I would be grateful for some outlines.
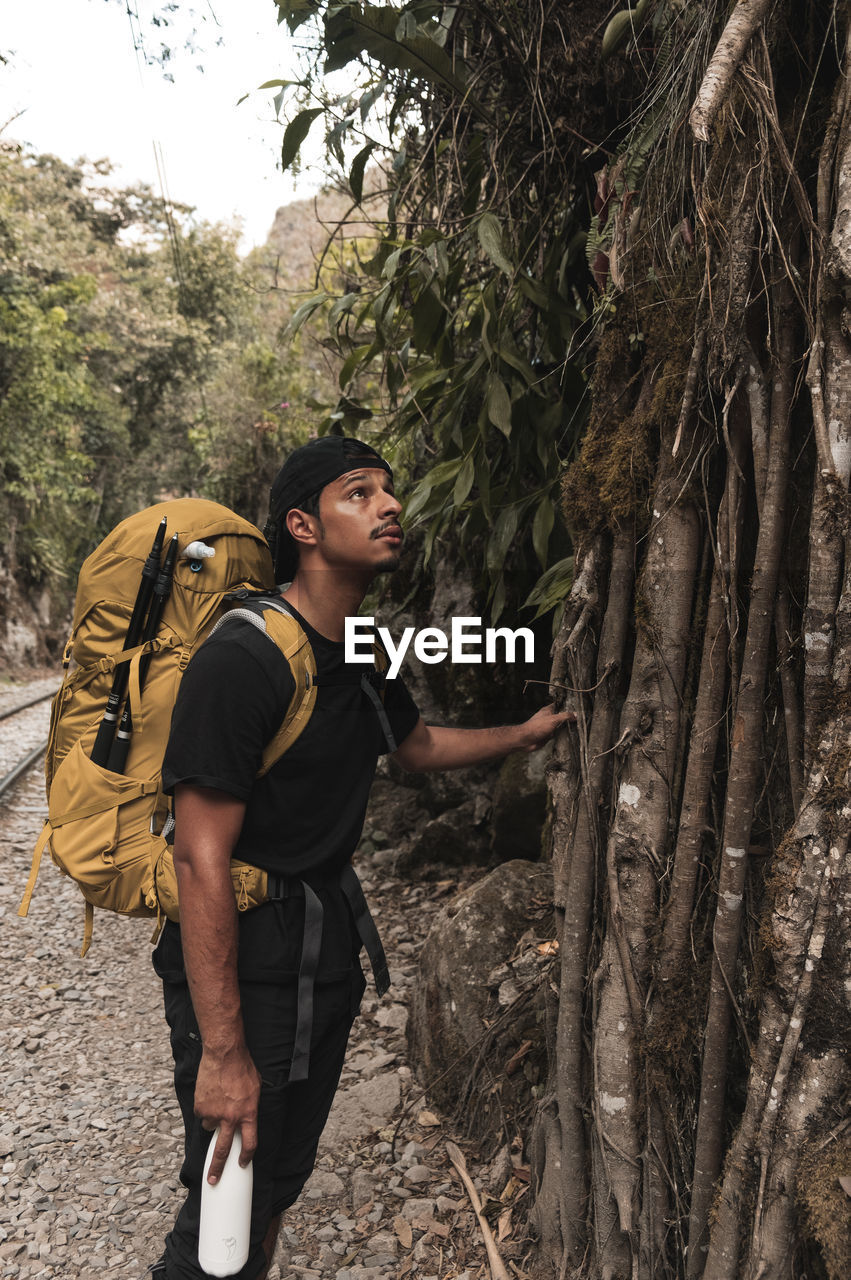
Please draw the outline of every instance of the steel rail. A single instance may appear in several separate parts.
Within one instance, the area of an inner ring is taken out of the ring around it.
[[[46,740],[31,751],[15,765],[13,769],[0,780],[0,800],[4,797],[21,777],[32,767],[45,752],[48,744]]]
[[[0,721],[4,720],[45,700],[54,697],[58,690],[56,689],[44,694],[36,696],[25,702],[14,707],[0,711]]]

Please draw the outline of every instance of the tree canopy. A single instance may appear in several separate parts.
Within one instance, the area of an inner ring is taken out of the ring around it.
[[[49,583],[66,595],[82,556],[126,513],[164,495],[198,491],[236,506],[253,520],[261,518],[269,481],[287,445],[307,433],[307,393],[319,394],[324,380],[307,384],[296,350],[283,351],[277,339],[289,307],[270,288],[270,274],[259,253],[249,264],[238,259],[234,229],[192,222],[187,208],[167,206],[146,188],[116,190],[106,162],[69,165],[51,156],[30,155],[7,143],[0,152],[0,496],[5,564],[21,585]]]

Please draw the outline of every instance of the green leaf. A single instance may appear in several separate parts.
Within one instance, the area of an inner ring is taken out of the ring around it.
[[[487,521],[490,522],[491,518],[490,473],[487,459],[483,454],[476,466],[476,480],[481,506]]]
[[[342,168],[344,164],[343,142],[353,122],[348,119],[343,119],[335,124],[327,134],[326,144],[333,155]]]
[[[286,22],[292,34],[319,9],[318,3],[314,0],[277,0],[278,14],[278,24]]]
[[[536,280],[531,277],[521,274],[518,278],[518,284],[520,289],[535,306],[542,310],[546,310],[550,302],[546,289]]]
[[[354,422],[359,422],[373,418],[373,411],[367,406],[362,405],[359,401],[343,396],[338,402],[335,413],[330,416]]]
[[[463,461],[461,457],[456,457],[444,461],[436,465],[428,474],[427,478],[431,483],[432,487],[439,484],[443,484],[450,480],[454,479],[461,467]]]
[[[491,373],[488,378],[487,395],[487,411],[489,421],[501,431],[508,438],[511,433],[511,401],[507,387],[500,377],[495,373]]]
[[[537,509],[533,523],[532,535],[533,547],[542,569],[546,568],[547,560],[547,551],[554,522],[554,508],[551,499],[547,494],[542,500]]]
[[[449,272],[449,262],[445,238],[441,237],[431,242],[427,249],[427,258],[434,268],[437,275],[441,282],[445,282]]]
[[[434,542],[444,520],[444,516],[441,511],[434,518],[427,533],[424,543],[424,565],[428,565],[430,561],[433,550]]]
[[[539,618],[564,601],[571,590],[574,571],[574,558],[571,556],[556,562],[540,578],[524,602],[524,606],[538,609],[533,620]]]
[[[649,0],[640,0],[635,9],[628,9],[616,13],[609,22],[603,36],[601,56],[604,61],[615,53],[628,41],[630,37],[638,34],[649,16]]]
[[[365,168],[369,158],[376,146],[375,142],[370,142],[358,152],[353,161],[349,175],[349,184],[354,198],[359,205],[362,199]]]
[[[355,373],[360,363],[364,361],[366,356],[374,352],[374,344],[366,344],[353,349],[342,366],[339,376],[339,385],[341,390],[345,389]]]
[[[324,291],[300,304],[287,325],[285,332],[288,337],[294,336],[303,325],[323,303],[327,301],[330,295]]]
[[[329,330],[333,331],[338,324],[344,314],[351,313],[356,303],[362,299],[361,293],[356,292],[349,292],[336,300],[330,309],[328,317]]]
[[[496,581],[492,596],[490,610],[491,621],[496,624],[504,611],[506,596],[505,582],[504,577],[500,574]]]
[[[444,314],[441,300],[438,294],[430,287],[422,290],[412,307],[413,329],[413,342],[416,348],[421,351],[428,350],[430,342]]]
[[[404,247],[397,249],[389,255],[382,270],[382,279],[390,280],[394,277],[402,260],[403,255],[406,251]]]
[[[409,12],[403,12],[397,23],[394,34],[396,40],[400,42],[411,39],[417,35],[417,23],[413,13]]]
[[[367,117],[372,107],[384,92],[387,86],[387,80],[383,77],[363,94],[358,104],[362,123],[365,123]]]
[[[487,544],[486,559],[487,567],[490,573],[495,574],[502,570],[508,549],[516,534],[519,520],[520,507],[517,503],[502,510],[498,517],[492,534]]]
[[[412,521],[425,509],[431,498],[434,491],[454,480],[462,465],[462,457],[456,457],[437,464],[418,484],[406,502],[404,516],[406,522]]]
[[[326,73],[343,67],[366,54],[390,71],[406,71],[420,79],[442,86],[464,101],[465,105],[487,120],[487,114],[470,92],[466,79],[459,71],[457,64],[435,41],[422,34],[397,38],[397,30],[400,20],[399,11],[391,6],[339,4],[330,10],[326,23],[326,40],[328,55],[325,65]]]
[[[540,373],[536,374],[532,367],[517,351],[513,343],[509,332],[505,332],[502,336],[499,344],[495,349],[495,353],[521,375],[528,387],[539,381]]]
[[[479,241],[483,250],[495,265],[508,276],[512,277],[514,273],[514,267],[506,256],[503,247],[502,228],[498,218],[491,211],[485,211],[479,220],[477,228]]]
[[[320,107],[301,111],[288,125],[285,131],[282,147],[281,158],[282,173],[286,171],[295,160],[302,144],[305,140],[313,122],[319,115],[323,114],[324,108]]]
[[[456,508],[460,508],[466,500],[471,490],[475,476],[475,467],[472,455],[468,455],[465,459],[457,477],[453,493],[453,503]]]
[[[278,79],[271,79],[258,86],[258,91],[273,88],[278,88],[282,89],[301,84],[302,81]]]
[[[481,294],[482,313],[481,338],[484,349],[489,359],[493,354],[493,347],[489,335],[490,326],[496,311],[496,301],[494,285],[490,284]]]

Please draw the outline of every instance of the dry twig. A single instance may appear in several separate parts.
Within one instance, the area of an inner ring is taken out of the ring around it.
[[[446,1147],[450,1160],[457,1171],[468,1194],[483,1237],[490,1267],[492,1280],[511,1280],[503,1262],[490,1227],[483,1213],[481,1201],[474,1185],[469,1176],[463,1154],[453,1142],[447,1142]]]

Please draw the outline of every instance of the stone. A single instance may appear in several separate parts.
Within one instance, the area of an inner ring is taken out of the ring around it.
[[[503,761],[492,797],[491,847],[494,858],[501,862],[519,858],[537,860],[541,855],[541,838],[546,818],[547,788],[545,771],[551,752],[544,750],[531,753],[513,753]]]
[[[401,1084],[398,1076],[394,1071],[377,1075],[371,1080],[359,1082],[344,1092],[339,1092],[334,1102],[320,1145],[320,1151],[338,1146],[342,1143],[378,1130],[385,1125],[401,1102]]]
[[[476,801],[470,799],[426,823],[405,850],[400,852],[395,868],[397,875],[406,877],[415,875],[438,877],[446,867],[461,867],[484,861],[487,855],[487,843],[484,825],[478,822]]]
[[[498,1198],[514,1172],[509,1147],[506,1143],[498,1152],[489,1166],[484,1172],[484,1183],[491,1193]]]
[[[413,985],[407,1037],[410,1063],[415,1064],[420,1080],[435,1082],[430,1095],[433,1102],[451,1113],[469,1074],[468,1050],[480,1039],[490,995],[487,980],[495,965],[509,958],[529,924],[529,902],[536,896],[547,897],[551,892],[551,873],[546,866],[515,859],[500,866],[445,905],[436,918],[419,959],[419,981]]]
[[[435,1200],[427,1198],[409,1198],[401,1208],[401,1214],[409,1223],[419,1218],[431,1218],[434,1214],[437,1206]]]
[[[387,1008],[379,1009],[376,1015],[376,1022],[382,1027],[404,1032],[406,1028],[408,1019],[408,1010],[403,1006],[396,1003]]]
[[[316,1169],[309,1178],[303,1193],[306,1198],[312,1200],[318,1200],[341,1196],[345,1189],[345,1185],[340,1177],[333,1172],[320,1169]]]
[[[351,1192],[352,1208],[356,1210],[374,1199],[375,1181],[371,1173],[365,1169],[359,1168],[353,1171],[351,1179]]]

